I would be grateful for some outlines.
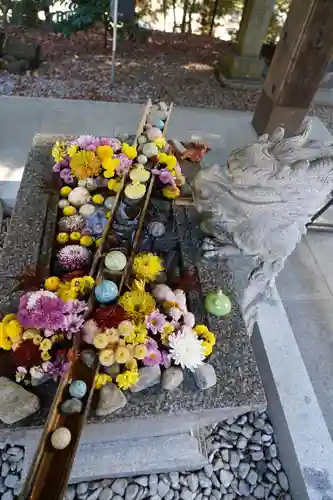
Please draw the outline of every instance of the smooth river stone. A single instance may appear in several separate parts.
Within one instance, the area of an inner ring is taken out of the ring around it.
[[[25,418],[39,410],[40,406],[39,400],[37,396],[29,392],[16,383],[5,377],[0,377],[0,419],[6,424],[13,424]]]
[[[102,417],[107,416],[118,410],[126,405],[127,400],[124,394],[114,383],[108,383],[100,389],[99,402],[96,411],[96,415]]]
[[[160,383],[161,377],[161,371],[159,365],[155,366],[151,366],[143,367],[139,369],[139,379],[137,383],[132,387],[130,389],[131,392],[139,392],[143,390],[153,386]]]

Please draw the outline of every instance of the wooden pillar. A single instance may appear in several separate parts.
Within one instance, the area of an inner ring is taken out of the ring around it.
[[[257,133],[261,134],[265,132],[270,133],[279,125],[285,126],[287,135],[291,135],[297,131],[305,116],[320,82],[324,76],[325,70],[333,54],[333,0],[293,0],[289,13],[264,84],[264,87],[255,111],[252,123]]]

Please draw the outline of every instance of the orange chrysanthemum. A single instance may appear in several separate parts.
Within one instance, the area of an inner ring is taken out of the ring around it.
[[[96,156],[94,152],[81,150],[83,151],[79,151],[73,155],[70,161],[70,165],[71,171],[73,176],[80,180],[84,180],[90,177],[99,176],[101,169],[101,163],[100,159]]]

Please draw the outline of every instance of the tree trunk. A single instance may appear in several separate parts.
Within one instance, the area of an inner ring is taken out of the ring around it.
[[[213,7],[211,16],[209,32],[209,36],[212,36],[213,34],[215,22],[215,20],[219,5],[220,1],[221,0],[215,0]]]
[[[173,32],[175,32],[177,28],[176,10],[176,0],[172,0],[173,16]]]
[[[181,27],[181,33],[185,33],[186,29],[186,25],[187,15],[189,4],[189,0],[185,0],[184,2],[183,11],[183,15]]]
[[[164,31],[166,31],[166,25],[167,9],[167,0],[163,0],[163,17],[164,27]]]
[[[188,22],[188,29],[187,31],[190,35],[192,32],[192,14],[193,14],[196,2],[196,0],[193,0],[190,7],[189,11]]]

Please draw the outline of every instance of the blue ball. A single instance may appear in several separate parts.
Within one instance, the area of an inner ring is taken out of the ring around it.
[[[76,380],[71,383],[69,388],[69,392],[72,397],[80,399],[83,398],[87,391],[87,386],[85,382],[81,380]]]
[[[161,129],[159,130],[163,130],[164,126],[165,125],[163,121],[159,119],[157,119],[154,123],[154,125],[155,127]]]
[[[109,303],[113,301],[117,298],[118,294],[118,287],[116,283],[110,280],[104,280],[95,287],[95,296],[97,300],[101,303],[105,304]]]

